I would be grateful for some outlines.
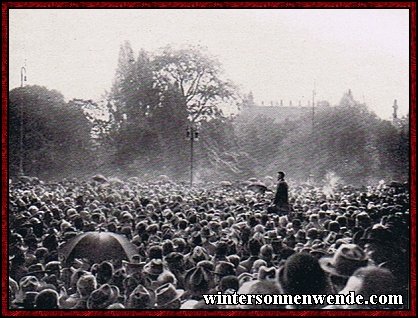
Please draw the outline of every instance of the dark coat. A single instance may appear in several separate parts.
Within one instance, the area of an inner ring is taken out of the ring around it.
[[[288,210],[289,208],[288,195],[288,185],[285,180],[279,180],[277,184],[277,188],[273,204],[279,209],[282,210]]]

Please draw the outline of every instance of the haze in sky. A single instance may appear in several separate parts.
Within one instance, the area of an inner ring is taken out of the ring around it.
[[[28,84],[42,85],[62,92],[66,99],[79,98],[99,100],[105,91],[110,89],[117,64],[119,48],[123,41],[129,40],[135,52],[141,50],[154,51],[169,44],[180,45],[199,44],[204,46],[222,62],[226,76],[239,86],[242,93],[253,92],[256,102],[267,104],[283,100],[285,104],[289,103],[306,105],[311,100],[315,82],[317,100],[325,100],[337,105],[343,94],[351,88],[355,99],[366,103],[379,117],[390,119],[394,99],[398,99],[399,115],[407,115],[409,108],[409,14],[407,9],[11,9],[9,15],[9,89],[20,86],[20,71],[26,60]]]

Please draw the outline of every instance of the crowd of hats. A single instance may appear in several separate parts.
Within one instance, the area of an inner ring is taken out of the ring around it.
[[[287,308],[279,305],[208,305],[204,303],[202,294],[230,293],[247,294],[334,294],[352,291],[366,295],[377,294],[400,294],[404,296],[404,309],[407,305],[409,280],[409,185],[395,182],[357,188],[347,186],[336,188],[331,194],[314,185],[290,185],[290,199],[291,211],[286,215],[271,214],[267,212],[274,196],[274,189],[261,192],[248,189],[245,183],[208,184],[193,188],[166,180],[159,180],[153,183],[140,183],[135,177],[124,181],[102,177],[88,181],[66,180],[50,184],[30,177],[9,183],[9,239],[8,243],[9,263],[9,307],[16,309],[180,309]],[[136,246],[137,252],[131,259],[93,262],[87,257],[74,259],[69,265],[58,256],[61,246],[78,235],[89,231],[105,231],[122,234]],[[289,308],[321,308],[314,305],[286,307]]]

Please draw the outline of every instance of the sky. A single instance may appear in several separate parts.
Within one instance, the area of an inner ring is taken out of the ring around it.
[[[401,117],[409,112],[409,14],[407,9],[10,9],[9,14],[9,89],[20,86],[21,66],[26,66],[28,84],[45,86],[60,91],[68,101],[73,98],[100,100],[105,91],[110,89],[116,69],[120,45],[126,40],[130,41],[135,52],[144,49],[152,52],[169,44],[180,46],[198,44],[206,47],[223,65],[224,75],[237,85],[243,94],[252,91],[256,102],[268,105],[283,100],[284,104],[292,103],[306,105],[311,99],[314,87],[316,92],[315,100],[327,100],[333,105],[338,104],[343,94],[351,88],[355,99],[364,103],[380,117],[387,119],[391,118],[393,101],[397,99],[399,107],[398,113]]]

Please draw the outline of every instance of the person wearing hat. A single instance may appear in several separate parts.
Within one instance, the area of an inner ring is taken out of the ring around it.
[[[153,309],[155,306],[155,295],[152,291],[147,289],[143,285],[139,284],[129,295],[126,304],[126,308],[133,309]]]
[[[155,292],[155,298],[156,300],[155,305],[156,309],[179,309],[181,306],[181,300],[180,300],[183,295],[185,291],[181,289],[177,289],[171,284],[169,283],[167,284],[159,287]]]
[[[13,307],[12,306],[12,304],[16,297],[19,290],[19,286],[17,282],[13,279],[10,276],[9,278],[9,298],[9,308]]]
[[[216,264],[214,273],[215,277],[215,284],[219,284],[219,283],[223,277],[232,275],[235,276],[236,274],[235,270],[235,266],[231,263],[226,261],[220,261]]]
[[[158,276],[164,272],[165,268],[163,261],[160,259],[153,259],[144,266],[143,273],[145,274],[146,278],[150,282],[155,282],[158,278]]]
[[[281,290],[277,284],[271,281],[265,280],[253,280],[245,282],[242,286],[238,289],[237,294],[242,295],[242,294],[247,295],[267,295],[282,294]],[[286,307],[282,305],[266,304],[258,304],[253,303],[249,304],[242,304],[235,306],[239,309],[268,309],[272,310],[277,309],[283,309]],[[232,309],[229,305],[228,308]]]
[[[216,250],[217,246],[210,242],[210,239],[215,233],[211,231],[209,227],[208,226],[204,226],[200,232],[201,233],[202,241],[203,242],[202,247],[204,247],[210,255],[212,255],[216,253]]]
[[[34,302],[40,286],[38,279],[34,276],[25,276],[20,279],[19,284],[19,288],[13,303],[16,306],[21,307],[23,306],[26,310],[28,305],[31,309],[34,305]]]
[[[270,267],[264,266],[260,266],[260,267],[258,271],[257,278],[259,280],[264,280],[275,281],[276,279],[277,272],[275,267],[274,266]]]
[[[255,239],[251,239],[248,243],[248,245],[250,256],[239,264],[245,268],[247,272],[250,272],[254,262],[258,259],[258,255],[262,245],[260,241]]]
[[[236,275],[238,275],[238,276],[243,273],[247,271],[246,268],[241,265],[240,264],[240,256],[235,254],[233,254],[228,256],[227,257],[227,261],[231,263],[235,266]]]
[[[365,253],[360,246],[353,244],[341,244],[332,257],[323,257],[318,260],[320,264],[322,269],[330,275],[335,291],[338,292],[344,287],[348,279],[358,268],[363,267],[368,265],[369,261]]]
[[[185,288],[186,292],[185,293],[184,298],[198,300],[202,299],[202,294],[208,294],[211,286],[212,286],[211,282],[212,276],[209,271],[209,270],[202,266],[198,266],[187,271],[184,278],[185,284]]]
[[[182,288],[184,288],[184,255],[178,252],[172,252],[165,256],[164,260],[167,265],[167,269],[176,277],[177,283],[177,287]]]
[[[119,291],[117,287],[109,284],[104,284],[97,289],[92,292],[89,297],[87,301],[87,309],[104,309],[113,304],[118,302],[119,295]]]
[[[98,284],[103,284],[107,283],[112,279],[114,272],[114,267],[112,263],[107,261],[103,261],[98,265],[96,275],[95,274]]]
[[[408,253],[400,248],[402,247],[396,245],[396,240],[392,232],[384,226],[380,225],[376,225],[368,229],[367,229],[361,239],[361,243],[364,244],[365,252],[375,265],[390,270],[391,272],[396,278],[400,288],[407,296],[409,287],[409,273],[408,266],[404,266],[408,263]]]
[[[141,261],[142,257],[138,254],[135,255],[133,255],[130,261],[122,260],[122,266],[125,270],[126,271],[126,275],[131,275],[142,271],[146,263]]]
[[[76,292],[73,294],[68,296],[65,292],[65,288],[59,300],[60,308],[67,309],[87,309],[87,301],[92,292],[97,289],[97,284],[96,277],[90,274],[83,274],[78,280],[76,284]]]
[[[288,186],[287,182],[285,180],[285,174],[282,170],[277,173],[278,174],[276,191],[275,196],[273,202],[273,206],[277,212],[277,213],[281,215],[284,214],[288,214],[290,209],[289,203]]]
[[[31,265],[28,268],[28,272],[26,275],[30,276],[34,276],[37,277],[38,280],[42,280],[44,278],[45,274],[45,269],[43,265],[44,264],[38,263]]]
[[[387,295],[389,294],[394,295],[402,293],[398,288],[398,285],[396,279],[389,270],[373,266],[365,266],[367,267],[362,267],[356,270],[348,280],[344,288],[338,294],[347,295],[353,292],[357,295],[362,295],[364,299],[368,299],[373,295]],[[382,305],[378,304],[356,305],[355,304],[349,305],[330,305],[323,308],[325,309],[362,309],[360,310],[369,309],[379,310],[386,309],[401,309],[406,308],[407,304],[404,297],[404,307],[401,305]]]

